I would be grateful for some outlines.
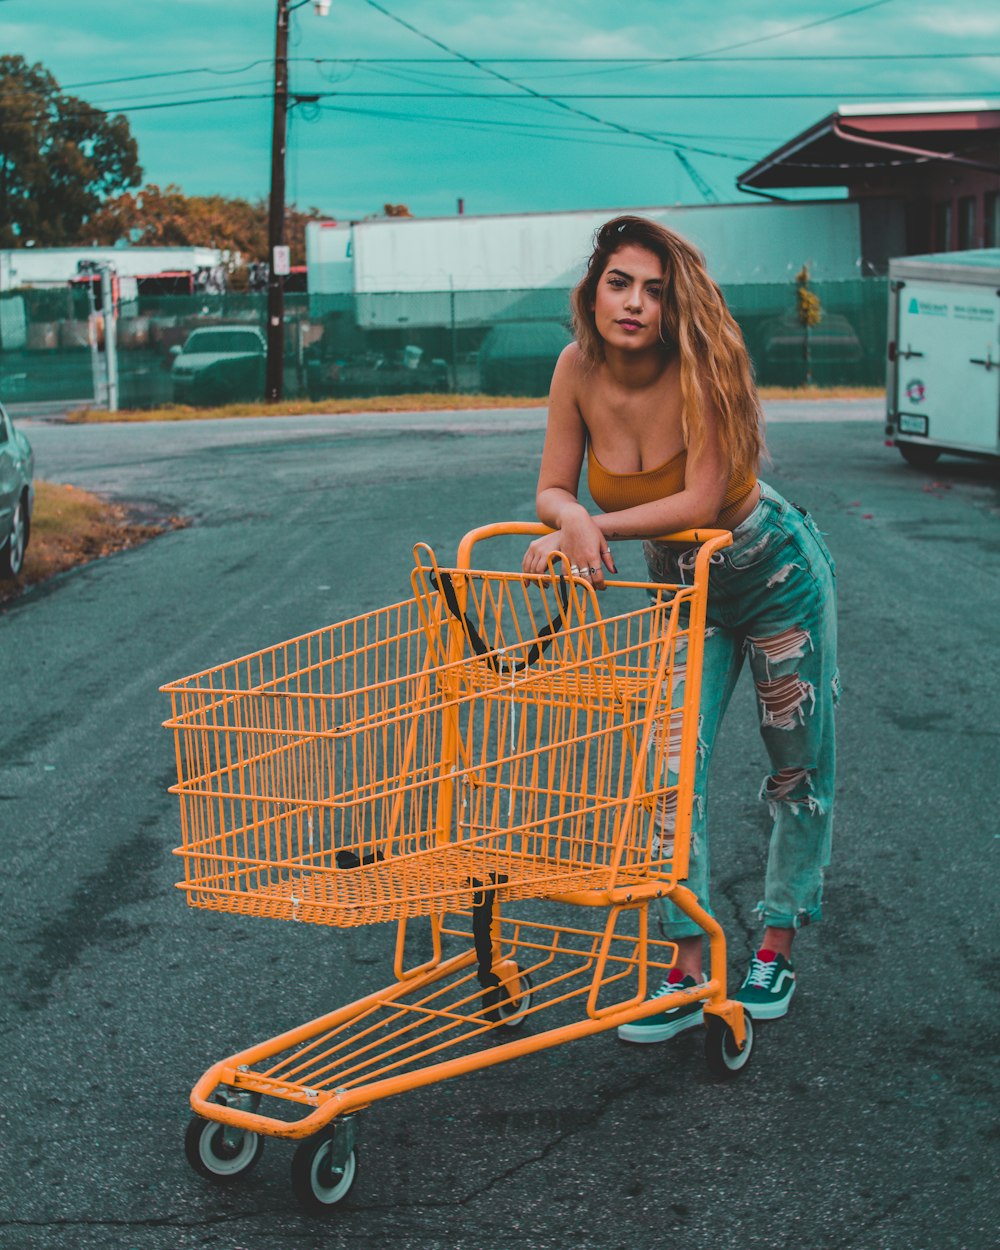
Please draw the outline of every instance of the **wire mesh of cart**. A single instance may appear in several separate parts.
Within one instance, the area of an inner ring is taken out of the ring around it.
[[[411,598],[167,685],[176,747],[185,893],[192,907],[338,926],[398,922],[393,982],[383,989],[213,1065],[195,1085],[185,1150],[195,1170],[217,1183],[237,1179],[256,1163],[268,1135],[300,1141],[292,1162],[292,1187],[303,1206],[320,1213],[334,1208],[352,1187],[356,1173],[355,1114],[382,1098],[640,1019],[658,1009],[649,992],[676,962],[677,946],[655,935],[649,908],[667,897],[694,919],[710,939],[710,978],[671,999],[671,1005],[704,1002],[708,1063],[719,1076],[740,1071],[750,1057],[751,1023],[726,993],[724,934],[686,886],[709,561],[731,536],[714,530],[670,536],[698,550],[690,586],[611,581],[601,597],[557,555],[545,576],[474,568],[474,547],[488,538],[545,532],[534,524],[484,526],[464,538],[455,567],[441,568],[427,545],[416,547]],[[430,957],[411,963],[413,925],[428,927]],[[579,908],[599,909],[600,928],[581,926]]]

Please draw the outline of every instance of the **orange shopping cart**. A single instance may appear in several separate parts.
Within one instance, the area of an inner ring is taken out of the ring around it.
[[[669,539],[699,547],[692,586],[611,581],[601,598],[556,555],[545,577],[482,569],[475,548],[486,539],[547,532],[537,524],[483,526],[464,537],[454,567],[441,569],[429,547],[417,545],[409,599],[164,686],[171,698],[178,773],[184,879],[179,885],[193,907],[340,926],[397,921],[393,982],[385,988],[213,1064],[193,1087],[185,1153],[196,1172],[217,1183],[233,1182],[256,1164],[268,1136],[293,1141],[292,1190],[313,1213],[330,1211],[347,1195],[356,1177],[356,1114],[380,1099],[626,1024],[663,1008],[648,993],[676,962],[677,946],[656,935],[649,908],[668,897],[706,932],[710,948],[710,979],[670,1001],[704,1003],[706,1056],[713,1073],[727,1077],[746,1066],[752,1046],[752,1021],[726,993],[725,934],[686,886],[708,573],[711,555],[732,540],[724,531],[692,531]]]

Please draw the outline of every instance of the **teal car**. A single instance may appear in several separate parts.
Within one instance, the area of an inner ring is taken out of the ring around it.
[[[33,470],[34,458],[31,446],[25,435],[16,429],[5,409],[0,403],[0,578],[10,579],[17,576],[22,568],[29,539],[34,498]]]
[[[214,405],[229,402],[259,399],[263,398],[266,354],[266,340],[259,329],[245,325],[222,325],[196,329],[189,335],[182,348],[176,350],[171,372],[174,402],[198,406]]]

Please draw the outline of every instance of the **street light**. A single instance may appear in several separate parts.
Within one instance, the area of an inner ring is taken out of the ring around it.
[[[270,191],[268,235],[268,266],[266,398],[272,401],[281,400],[283,385],[284,342],[284,279],[290,268],[288,250],[285,244],[285,166],[288,102],[288,70],[287,59],[289,14],[310,0],[278,0],[277,4]],[[312,0],[316,15],[326,16],[330,8],[330,0]]]

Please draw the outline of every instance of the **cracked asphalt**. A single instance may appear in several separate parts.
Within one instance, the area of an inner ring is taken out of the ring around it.
[[[287,1182],[291,1147],[271,1141],[251,1178],[221,1191],[191,1173],[181,1151],[190,1085],[215,1060],[390,981],[393,927],[343,931],[189,911],[176,889],[178,824],[163,682],[407,596],[411,544],[426,539],[449,559],[463,531],[487,520],[530,518],[543,415],[534,411],[295,418],[123,426],[24,421],[42,475],[193,520],[191,526],[53,580],[0,613],[0,833],[3,945],[0,1243],[5,1250],[266,1250],[337,1245],[455,1250],[671,1247],[682,1250],[978,1250],[997,1247],[997,947],[998,767],[996,623],[1000,615],[1000,484],[995,467],[954,459],[922,475],[883,445],[878,404],[844,402],[770,405],[771,483],[812,511],[838,561],[844,699],[839,710],[840,793],[824,923],[804,932],[795,948],[801,985],[788,1018],[759,1026],[752,1064],[735,1082],[712,1082],[695,1032],[659,1046],[625,1047],[608,1034],[386,1101],[359,1118],[358,1177],[348,1201],[325,1223],[298,1213]],[[753,939],[769,820],[756,796],[767,765],[746,680],[723,728],[712,785],[715,906],[730,938],[732,974],[740,975]]]

